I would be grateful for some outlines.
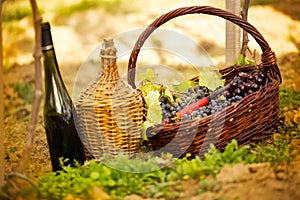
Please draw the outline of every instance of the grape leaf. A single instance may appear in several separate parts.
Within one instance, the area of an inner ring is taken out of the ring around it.
[[[155,77],[155,75],[153,71],[153,70],[148,68],[146,71],[146,72],[140,74],[139,77],[140,80],[147,80],[151,82],[154,81]]]
[[[154,123],[147,121],[145,121],[142,125],[142,139],[147,139],[147,137],[146,132],[148,128],[154,126]]]
[[[189,89],[188,88],[194,87],[195,85],[195,83],[191,81],[185,81],[178,83],[179,82],[174,82],[172,86],[172,88],[176,91],[181,92],[185,92]]]
[[[139,88],[142,92],[144,96],[146,96],[152,91],[158,91],[160,87],[151,83],[152,82],[148,82],[146,83],[142,84],[144,85],[139,86]]]
[[[225,80],[223,80],[219,74],[213,71],[212,70],[207,68],[203,68],[200,73],[199,76],[199,85],[204,86],[211,90],[215,90],[216,88],[220,86],[224,86]]]
[[[246,61],[245,62],[245,58],[243,54],[240,54],[238,57],[237,61],[237,65],[241,66],[245,65]]]
[[[255,65],[255,61],[244,58],[246,57],[242,54],[240,54],[237,59],[236,61],[232,62],[229,63],[228,66],[233,66],[235,65],[242,66],[246,64],[253,65]]]
[[[255,61],[252,60],[248,60],[247,58],[246,63],[246,64],[253,65],[255,65]]]
[[[166,85],[164,88],[164,95],[169,99],[171,103],[174,103],[174,99],[172,94],[170,90]]]
[[[151,91],[145,98],[147,109],[147,118],[150,122],[155,123],[161,123],[162,119],[162,110],[160,106],[159,97],[160,96],[159,91]]]
[[[158,101],[160,94],[158,93],[160,92],[156,90],[154,91],[149,92],[145,98],[146,103],[148,106],[155,105],[160,105],[159,100]]]
[[[156,123],[161,123],[162,121],[162,113],[161,109],[159,105],[157,106],[152,105],[150,106],[149,106],[147,114],[147,116],[151,122]]]
[[[237,62],[233,61],[234,62],[230,62],[226,65],[231,66],[235,66]]]

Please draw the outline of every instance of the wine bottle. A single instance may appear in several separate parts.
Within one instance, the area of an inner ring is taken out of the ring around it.
[[[74,119],[76,116],[75,108],[65,86],[59,70],[58,64],[53,44],[49,21],[41,23],[42,39],[42,49],[44,60],[45,94],[43,115],[44,117],[44,122],[49,149],[53,171],[62,170],[60,163],[59,158],[68,159],[64,164],[74,166],[75,160],[76,160],[81,164],[83,164],[85,160],[84,148],[82,143],[76,130]]]

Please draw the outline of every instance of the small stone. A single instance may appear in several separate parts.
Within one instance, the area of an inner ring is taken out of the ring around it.
[[[289,175],[288,174],[286,170],[280,169],[278,170],[276,170],[275,173],[275,178],[280,181],[283,181],[288,180]]]

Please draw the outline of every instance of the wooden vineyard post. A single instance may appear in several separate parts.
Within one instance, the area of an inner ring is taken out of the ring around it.
[[[40,25],[42,21],[42,17],[39,12],[36,0],[30,0],[31,8],[32,6],[33,15],[33,19],[35,38],[35,45],[33,55],[34,59],[35,77],[35,89],[33,102],[32,107],[32,111],[30,119],[28,124],[26,141],[24,149],[22,153],[22,156],[18,166],[17,171],[21,173],[26,173],[26,168],[28,165],[30,160],[30,156],[33,146],[35,135],[35,128],[37,123],[38,117],[38,113],[41,99],[43,94],[42,83],[42,68],[41,59],[42,55],[41,46],[41,30]]]
[[[241,33],[241,29],[236,25],[228,21],[226,21],[226,36],[225,49],[226,47],[225,60],[226,64],[236,61],[240,53],[241,46],[240,41]],[[239,16],[240,14],[241,3],[240,0],[226,0],[226,10],[234,14]]]
[[[3,84],[3,57],[2,38],[2,1],[0,1],[0,187],[4,185],[4,173],[5,169],[4,162],[4,103]]]
[[[0,1],[0,188],[4,183],[4,103],[3,84],[3,58],[2,39],[2,1]]]

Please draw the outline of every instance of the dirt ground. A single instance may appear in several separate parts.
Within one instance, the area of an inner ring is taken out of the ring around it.
[[[177,1],[171,5],[171,3],[163,0],[160,7],[148,0],[150,10],[146,10],[139,2],[134,7],[138,12],[125,15],[119,14],[107,16],[105,22],[99,24],[99,20],[105,12],[100,10],[92,10],[73,15],[53,24],[53,36],[62,74],[70,94],[74,91],[74,84],[80,65],[104,36],[118,34],[134,28],[142,28],[149,24],[153,19],[168,10],[184,5],[184,3]],[[245,165],[239,164],[232,167],[224,167],[215,180],[206,180],[213,181],[214,185],[208,192],[197,194],[197,185],[187,181],[181,186],[186,189],[180,199],[246,199],[283,199],[300,199],[300,161],[298,157],[291,166],[284,165],[274,169],[263,163],[251,165]],[[249,13],[249,21],[261,31],[277,55],[279,65],[283,78],[283,86],[296,90],[300,90],[300,62],[299,53],[300,41],[298,37],[300,33],[300,14],[300,3],[292,4],[292,9],[286,5],[276,6],[252,6]],[[20,159],[26,139],[26,128],[31,111],[31,105],[23,101],[13,88],[16,84],[29,83],[34,83],[34,70],[32,60],[28,62],[31,53],[27,51],[25,60],[23,55],[17,56],[10,69],[5,72],[5,107],[6,111],[5,126],[6,173],[10,172]],[[220,55],[224,53],[224,23],[206,18],[202,20],[198,17],[199,26],[192,26],[194,18],[187,22],[180,19],[165,26],[176,31],[184,32],[201,44],[204,41],[208,41],[208,51],[215,63],[222,62]],[[42,117],[42,104],[35,133],[35,140],[30,163],[28,169],[28,173],[33,179],[51,170],[50,161]],[[26,26],[31,23],[30,19],[21,21],[19,26]],[[45,19],[54,20],[52,13],[45,13]],[[133,195],[126,199],[141,199],[141,197]],[[74,46],[65,45],[67,41]],[[85,23],[88,16],[93,16],[88,18],[89,23]],[[220,38],[216,42],[213,38]],[[159,55],[152,55],[157,57],[160,61]],[[203,4],[209,2],[204,0]],[[127,21],[125,25],[122,20]],[[220,4],[212,1],[219,6]]]

